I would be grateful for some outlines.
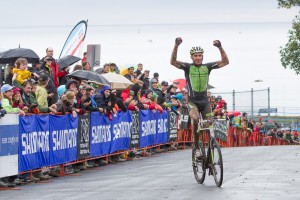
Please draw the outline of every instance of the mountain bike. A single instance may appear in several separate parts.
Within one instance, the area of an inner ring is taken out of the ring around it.
[[[200,184],[204,182],[206,174],[206,169],[208,169],[208,175],[213,175],[215,183],[219,188],[222,184],[223,180],[223,163],[221,150],[219,144],[215,138],[215,127],[218,127],[218,121],[221,120],[226,121],[222,119],[216,119],[202,120],[202,117],[200,117],[198,129],[200,132],[200,138],[199,142],[200,152],[200,157],[195,157],[195,151],[196,149],[194,144],[192,154],[192,162],[193,170],[196,181]],[[206,146],[204,142],[205,131],[208,135],[208,139]],[[204,128],[205,123],[209,123],[209,128]],[[204,150],[207,149],[207,152]]]

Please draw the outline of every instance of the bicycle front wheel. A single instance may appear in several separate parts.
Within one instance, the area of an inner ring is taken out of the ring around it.
[[[204,182],[206,173],[205,158],[205,151],[204,146],[202,142],[203,141],[199,141],[199,148],[201,156],[197,158],[195,155],[195,151],[197,150],[194,145],[192,152],[192,162],[193,170],[196,181],[200,184],[202,184]]]
[[[217,141],[216,140],[212,140],[212,144],[210,153],[211,161],[211,166],[212,174],[213,174],[216,185],[219,187],[222,185],[223,179],[223,163],[221,151],[220,147]]]

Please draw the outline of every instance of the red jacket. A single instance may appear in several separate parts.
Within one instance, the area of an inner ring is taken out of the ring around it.
[[[52,72],[53,74],[54,84],[56,88],[59,86],[59,78],[68,74],[64,71],[59,71],[58,65],[59,64],[55,63],[52,62],[50,66],[51,66]]]

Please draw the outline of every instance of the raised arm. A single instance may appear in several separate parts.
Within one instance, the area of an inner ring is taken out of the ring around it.
[[[175,43],[172,53],[170,61],[170,64],[178,68],[184,63],[180,61],[177,61],[177,53],[179,45],[182,43],[182,39],[179,37],[175,39]]]
[[[221,60],[216,62],[219,67],[223,67],[229,64],[229,60],[226,53],[223,48],[220,41],[219,40],[215,40],[214,42],[213,40],[213,45],[217,47],[217,49],[218,47],[221,55]]]

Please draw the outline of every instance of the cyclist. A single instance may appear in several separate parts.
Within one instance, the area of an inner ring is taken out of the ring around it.
[[[211,62],[203,64],[203,56],[204,50],[200,46],[192,47],[190,51],[190,55],[193,63],[185,63],[177,60],[177,53],[179,45],[182,43],[182,39],[179,37],[175,39],[175,43],[171,57],[170,63],[177,68],[184,70],[185,76],[187,83],[189,103],[189,115],[191,119],[192,125],[192,130],[194,137],[194,144],[196,149],[195,153],[196,157],[200,157],[199,145],[199,141],[198,122],[200,117],[199,112],[200,112],[204,119],[208,113],[211,113],[210,103],[209,103],[207,95],[207,88],[210,74],[211,70],[220,68],[225,66],[229,64],[229,61],[227,55],[222,47],[221,43],[218,39],[213,41],[213,45],[219,49],[221,56],[221,60],[219,61]]]

